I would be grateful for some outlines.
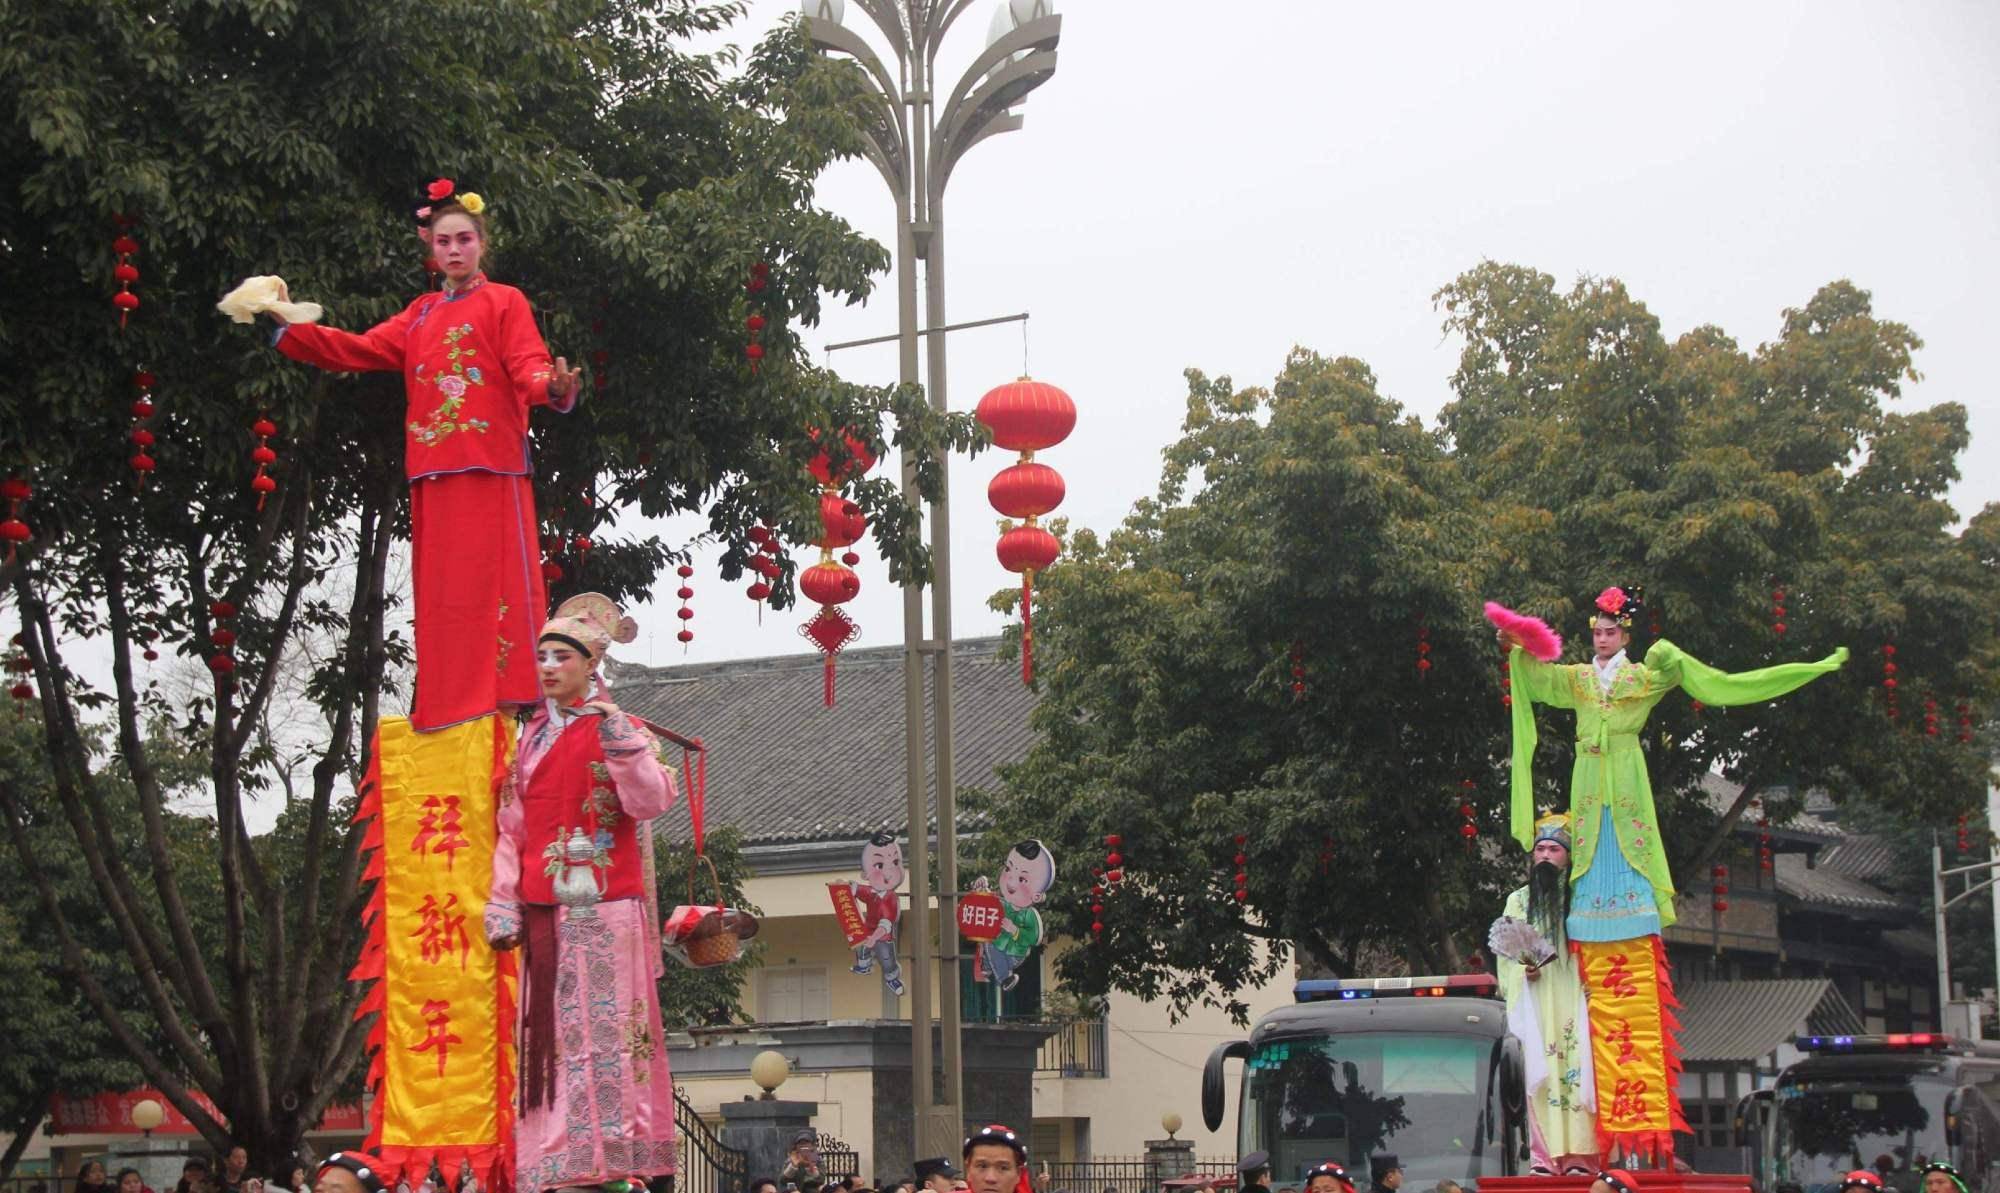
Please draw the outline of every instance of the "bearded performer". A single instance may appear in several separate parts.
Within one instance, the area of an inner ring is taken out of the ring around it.
[[[1531,1153],[1533,1166],[1548,1173],[1562,1173],[1579,1166],[1590,1172],[1598,1168],[1593,1070],[1590,1056],[1588,1007],[1564,926],[1569,910],[1570,837],[1567,818],[1558,814],[1537,821],[1528,882],[1508,895],[1502,916],[1529,925],[1547,950],[1526,958],[1496,945],[1500,990],[1508,1009],[1509,1031],[1522,1042],[1529,1112]]]
[[[1524,849],[1533,846],[1532,761],[1537,739],[1534,704],[1575,710],[1577,733],[1569,812],[1573,844],[1571,907],[1566,924],[1590,998],[1600,1141],[1671,1157],[1674,1130],[1684,1130],[1676,1087],[1679,1071],[1674,1002],[1659,933],[1675,921],[1673,888],[1639,736],[1656,704],[1676,686],[1712,707],[1769,701],[1842,666],[1848,655],[1844,647],[1818,662],[1785,664],[1733,674],[1707,666],[1663,638],[1651,645],[1642,664],[1626,657],[1638,595],[1613,586],[1597,596],[1592,624],[1593,659],[1583,664],[1555,665],[1536,660],[1506,629],[1500,634],[1510,653],[1512,723],[1511,828]]]
[[[411,486],[412,576],[417,677],[410,720],[420,732],[439,729],[538,699],[534,662],[527,647],[547,599],[541,567],[528,437],[530,407],[544,404],[566,413],[574,404],[581,374],[560,357],[552,361],[526,297],[514,287],[489,281],[479,267],[488,243],[483,199],[441,178],[427,187],[428,202],[416,209],[419,241],[443,273],[443,290],[421,295],[397,315],[361,334],[288,319],[297,312],[283,283],[277,282],[277,303],[260,302],[255,308],[279,320],[276,349],[294,360],[339,372],[398,371],[406,386],[406,473]]]
[[[517,1193],[669,1174],[677,1168],[671,1080],[656,992],[663,968],[652,860],[652,819],[664,813],[677,795],[675,783],[646,728],[607,700],[596,672],[611,642],[632,642],[637,629],[608,598],[591,592],[568,599],[540,632],[536,654],[544,698],[524,725],[512,777],[503,792],[485,933],[495,949],[522,948],[520,1113],[516,1130]]]

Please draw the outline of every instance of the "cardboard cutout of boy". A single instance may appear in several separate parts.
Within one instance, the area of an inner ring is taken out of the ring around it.
[[[1035,906],[1044,900],[1056,877],[1056,864],[1050,849],[1039,840],[1031,839],[1015,844],[1006,857],[1000,875],[1000,891],[1005,917],[998,937],[980,946],[980,957],[987,981],[997,982],[1003,991],[1013,989],[1019,982],[1017,968],[1043,939],[1043,923]],[[983,876],[974,883],[974,890],[985,891],[990,887]]]
[[[893,834],[883,831],[872,836],[862,850],[861,861],[864,881],[849,885],[868,931],[866,936],[854,943],[855,961],[851,972],[866,976],[879,962],[883,983],[898,996],[906,992],[897,957],[897,929],[900,907],[899,888],[905,878],[905,865],[900,847]]]

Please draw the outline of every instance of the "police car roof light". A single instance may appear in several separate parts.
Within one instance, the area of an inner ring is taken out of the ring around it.
[[[1959,1046],[1959,1040],[1947,1034],[1928,1032],[1915,1033],[1895,1033],[1884,1035],[1846,1035],[1797,1037],[1795,1045],[1801,1052],[1877,1052],[1911,1050],[1934,1051],[1950,1051]]]
[[[1497,981],[1493,976],[1484,974],[1342,979],[1311,979],[1298,982],[1294,989],[1295,1001],[1300,1003],[1341,1000],[1348,1001],[1381,997],[1490,997],[1497,991]]]

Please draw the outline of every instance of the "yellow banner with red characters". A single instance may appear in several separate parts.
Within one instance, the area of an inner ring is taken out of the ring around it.
[[[1672,1156],[1674,1130],[1685,1130],[1677,1089],[1681,1069],[1674,998],[1660,938],[1656,935],[1613,942],[1575,942],[1581,976],[1587,991],[1597,1103],[1598,1135],[1607,1150],[1613,1143],[1651,1153],[1663,1163]]]
[[[373,852],[366,875],[376,881],[364,918],[369,933],[354,979],[377,979],[361,1009],[378,1013],[371,1035],[369,1081],[375,1093],[368,1146],[383,1159],[390,1186],[401,1177],[420,1182],[434,1161],[454,1181],[462,1164],[469,1161],[487,1189],[511,1186],[514,1073],[514,958],[488,948],[483,925],[496,841],[497,796],[513,759],[513,727],[509,719],[490,715],[440,731],[417,733],[403,717],[381,721],[356,819],[368,823],[363,847]]]

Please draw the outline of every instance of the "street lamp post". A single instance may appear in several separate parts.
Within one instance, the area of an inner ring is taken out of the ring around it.
[[[995,18],[994,36],[941,102],[936,91],[936,54],[945,34],[974,0],[853,0],[885,37],[897,64],[893,73],[865,40],[842,24],[843,0],[802,0],[809,35],[820,51],[848,55],[861,66],[875,97],[865,152],[887,183],[896,207],[900,381],[917,383],[919,327],[916,262],[925,262],[926,394],[935,411],[947,410],[942,197],[954,166],[970,148],[989,136],[1021,127],[1023,118],[1010,110],[1054,73],[1061,21],[1046,0],[1003,0],[1007,15]],[[955,1155],[963,1128],[956,926],[957,872],[952,706],[952,640],[948,494],[942,488],[931,510],[930,543],[934,571],[930,639],[925,639],[922,589],[913,583],[904,588],[905,781],[910,829],[912,1096],[917,1115],[916,1155]],[[927,894],[930,881],[923,714],[925,654],[931,658],[939,901],[937,961],[947,970],[937,994],[942,1021],[941,1090],[932,1083],[932,930]],[[906,499],[916,506],[915,461],[905,456],[901,478]],[[937,474],[946,477],[946,460],[940,452]]]

